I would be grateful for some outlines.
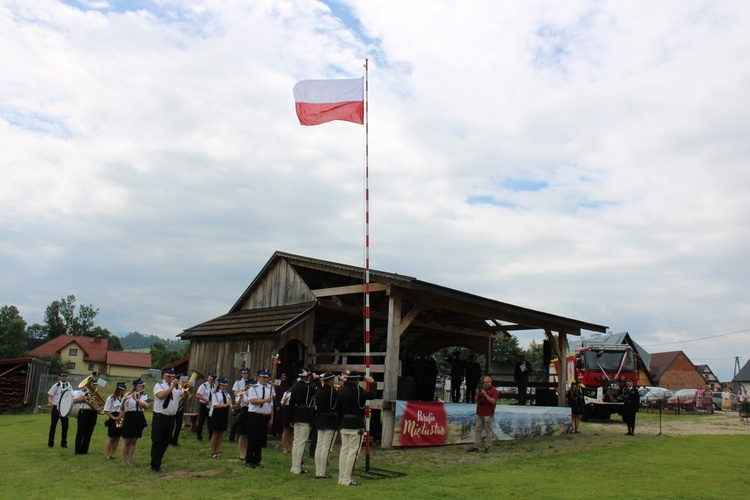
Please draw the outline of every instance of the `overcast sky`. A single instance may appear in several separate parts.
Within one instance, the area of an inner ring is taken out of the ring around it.
[[[298,80],[362,77],[369,57],[370,266],[517,305],[627,331],[650,352],[683,350],[695,364],[707,363],[722,380],[732,378],[735,356],[743,366],[750,355],[750,2],[739,0],[633,2],[580,1],[252,0],[0,0],[0,305],[16,305],[28,323],[42,322],[47,304],[70,294],[100,309],[97,323],[118,335],[133,331],[172,338],[186,328],[226,313],[276,250],[353,265],[364,265],[364,127],[343,121],[303,128],[295,117],[292,87]],[[520,336],[522,346],[542,334]]]

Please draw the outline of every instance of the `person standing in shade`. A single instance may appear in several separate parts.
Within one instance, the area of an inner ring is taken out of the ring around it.
[[[290,471],[294,474],[304,474],[308,472],[302,469],[302,465],[305,449],[310,432],[314,417],[314,412],[313,405],[315,397],[315,387],[310,381],[311,373],[303,368],[299,374],[299,381],[292,387],[289,405],[291,416],[291,425],[294,429],[294,439],[292,449],[292,466]]]
[[[465,403],[474,403],[474,399],[479,381],[481,377],[481,368],[474,354],[470,354],[466,363],[465,368],[466,393],[465,398]]]
[[[61,438],[61,448],[67,448],[67,438],[69,423],[68,416],[63,417],[60,415],[59,408],[60,399],[63,393],[72,390],[71,384],[68,381],[68,375],[66,371],[59,374],[59,380],[48,390],[48,401],[47,406],[52,407],[48,443],[49,448],[53,448],[58,420],[61,424],[62,431]]]
[[[245,463],[247,467],[252,468],[261,467],[263,445],[272,422],[273,398],[273,390],[269,382],[270,373],[266,370],[260,370],[257,374],[257,383],[249,388],[249,397],[247,427],[247,446]]]
[[[640,396],[632,380],[627,380],[626,386],[621,389],[621,396],[623,403],[623,418],[628,428],[626,435],[634,436],[636,421],[636,414],[638,411],[640,403]]]
[[[122,428],[117,426],[121,410],[122,400],[126,390],[126,384],[121,382],[116,385],[115,392],[107,398],[104,407],[104,411],[107,417],[105,425],[107,427],[108,437],[105,448],[105,460],[111,460],[115,459],[115,455],[122,433]]]
[[[580,433],[579,427],[585,404],[583,393],[578,382],[577,381],[573,381],[568,392],[568,404],[571,409],[572,419],[572,433]]]
[[[337,393],[334,389],[334,383],[335,375],[330,372],[326,372],[320,378],[322,385],[316,392],[316,396],[318,441],[315,452],[316,475],[316,479],[323,479],[331,477],[327,471],[330,455],[330,451],[336,436],[338,429],[337,400]]]
[[[213,433],[211,437],[211,458],[221,458],[220,448],[223,435],[228,426],[229,410],[232,404],[231,396],[227,394],[226,389],[228,384],[227,380],[222,378],[218,382],[218,386],[217,390],[211,393],[211,401],[210,416],[211,426]]]
[[[208,412],[211,402],[210,400],[212,392],[214,391],[215,375],[214,373],[209,373],[205,382],[201,384],[196,393],[196,398],[199,402],[199,412],[196,437],[199,441],[203,439],[203,426],[205,421],[207,424],[209,439],[211,439],[213,430],[210,417],[209,417]]]
[[[369,384],[369,392],[359,386],[360,374],[354,370],[347,375],[345,386],[338,391],[337,396],[340,417],[339,424],[341,436],[341,448],[339,460],[339,477],[338,484],[344,486],[359,486],[359,484],[352,480],[352,473],[363,439],[365,428],[365,413],[366,401],[374,399],[378,388],[371,377],[365,377],[365,381]]]
[[[451,402],[455,403],[459,403],[461,398],[461,387],[463,380],[465,369],[465,362],[459,358],[459,351],[454,351],[448,361],[450,365],[451,391]]]
[[[527,401],[527,392],[529,381],[529,376],[533,371],[529,362],[525,360],[525,355],[521,354],[518,361],[515,366],[514,371],[514,379],[518,385],[518,405],[526,405]]]
[[[499,396],[499,391],[493,386],[491,377],[487,376],[483,379],[483,387],[476,392],[476,425],[474,445],[466,451],[475,452],[479,450],[482,443],[482,433],[484,430],[485,438],[485,443],[483,449],[485,453],[489,453],[494,436],[492,426],[497,400]]]
[[[73,402],[80,405],[80,409],[78,412],[76,436],[75,437],[75,455],[87,454],[88,452],[92,436],[97,422],[98,412],[87,403],[84,397],[86,390],[78,390],[73,392],[74,398]]]
[[[282,412],[281,400],[285,392],[290,389],[286,374],[282,373],[280,376],[280,384],[274,387],[274,417],[275,415],[272,431],[273,437],[282,436],[283,430],[283,419],[281,418]]]
[[[170,444],[175,419],[180,399],[184,392],[175,376],[174,370],[168,369],[163,372],[163,380],[154,386],[154,394],[155,400],[153,408],[153,415],[151,439],[152,443],[150,468],[152,472],[163,472],[161,466],[163,457]]]
[[[144,413],[148,406],[147,398],[144,392],[145,387],[145,383],[141,378],[133,382],[133,388],[131,392],[123,397],[121,408],[123,414],[122,421],[122,431],[123,445],[121,449],[121,457],[123,465],[131,465],[133,456],[136,448],[137,440],[142,437],[143,430],[147,425]]]

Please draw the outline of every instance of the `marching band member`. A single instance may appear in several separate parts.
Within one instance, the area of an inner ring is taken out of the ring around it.
[[[331,477],[327,471],[331,448],[335,439],[338,430],[337,399],[337,393],[334,389],[334,383],[335,375],[330,372],[326,372],[321,376],[322,386],[316,391],[317,425],[318,439],[315,451],[316,479],[323,479]]]
[[[161,465],[163,457],[170,444],[172,432],[174,428],[175,418],[181,397],[184,391],[176,377],[173,369],[168,369],[163,372],[163,380],[154,386],[154,392],[155,400],[153,408],[153,417],[151,433],[151,459],[150,466],[152,472],[162,472]]]
[[[228,426],[229,410],[232,405],[231,397],[226,392],[228,381],[223,378],[218,381],[218,389],[211,394],[211,404],[210,413],[211,425],[213,432],[211,439],[211,454],[212,458],[221,458],[220,449],[223,435]]]
[[[48,444],[49,448],[53,448],[58,420],[61,422],[62,431],[61,440],[61,448],[67,448],[67,438],[69,422],[68,417],[62,417],[59,412],[59,406],[60,398],[65,391],[73,390],[69,382],[68,384],[68,373],[63,371],[59,375],[59,381],[54,384],[48,392],[48,401],[47,406],[52,407],[50,428],[49,433]]]
[[[123,397],[121,405],[122,431],[123,445],[121,449],[121,457],[123,465],[131,465],[136,446],[137,440],[142,437],[143,430],[147,424],[145,419],[144,410],[148,407],[147,398],[144,392],[145,384],[143,380],[139,379],[133,382],[133,387],[132,391]]]
[[[117,449],[122,432],[121,428],[117,426],[121,409],[123,396],[126,390],[126,384],[121,382],[116,384],[115,392],[107,398],[104,407],[104,411],[108,418],[105,424],[108,430],[108,437],[105,449],[106,460],[111,460],[115,459],[115,453]]]
[[[258,377],[258,383],[250,387],[249,394],[247,433],[246,466],[252,468],[260,467],[262,456],[262,446],[272,422],[273,398],[273,389],[268,382],[270,374],[267,370],[260,370],[257,375]]]
[[[294,438],[292,450],[292,463],[291,472],[294,474],[304,474],[308,472],[302,469],[302,462],[304,455],[306,445],[314,417],[313,403],[315,399],[315,388],[310,382],[311,373],[303,368],[299,374],[299,381],[292,387],[289,405],[291,414],[291,425],[294,429]],[[312,374],[313,378],[317,378],[316,374]]]
[[[230,433],[230,442],[234,441],[235,434],[238,434],[238,450],[240,460],[245,460],[247,445],[247,407],[249,403],[249,397],[248,390],[255,382],[249,375],[249,371],[245,366],[241,370],[241,378],[235,381],[232,389],[236,404],[240,406],[238,413],[234,415],[234,421]]]
[[[348,374],[346,382],[337,395],[342,417],[340,421],[341,447],[339,462],[339,485],[345,485],[360,486],[352,480],[352,471],[362,443],[362,438],[365,428],[365,411],[366,401],[375,399],[377,387],[372,377],[365,377],[365,381],[370,385],[370,391],[366,391],[359,386],[360,373],[353,371]]]
[[[77,390],[73,392],[74,398],[73,402],[80,405],[80,409],[78,412],[77,427],[75,439],[75,455],[87,454],[89,449],[91,438],[97,422],[98,412],[87,403],[84,398],[86,390]]]
[[[214,388],[214,383],[216,377],[214,373],[209,373],[206,381],[201,385],[196,393],[196,399],[200,401],[199,409],[198,426],[196,438],[199,440],[203,440],[203,425],[205,421],[207,423],[209,438],[211,440],[213,431],[212,426],[211,419],[208,414],[208,411],[211,403],[210,399]]]

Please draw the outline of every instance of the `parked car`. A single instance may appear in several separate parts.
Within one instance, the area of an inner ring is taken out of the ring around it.
[[[672,410],[685,410],[690,411],[695,409],[695,401],[696,389],[680,389],[673,394],[668,400],[667,409]]]
[[[669,398],[674,394],[674,391],[661,387],[655,387],[647,386],[639,389],[640,401],[641,407],[649,407],[658,408],[665,404]]]
[[[723,399],[722,392],[712,392],[712,398],[714,410],[721,410],[722,408]],[[735,394],[731,394],[730,398],[731,406],[731,411],[737,411],[737,405],[736,398]]]

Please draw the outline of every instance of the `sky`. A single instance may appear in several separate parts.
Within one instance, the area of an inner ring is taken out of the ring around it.
[[[369,153],[370,268],[397,273],[508,303],[626,331],[650,352],[683,350],[695,364],[707,364],[722,381],[750,359],[750,29],[750,1],[498,1],[222,0],[0,0],[0,305],[15,305],[28,324],[43,322],[45,306],[69,294],[99,309],[97,324],[118,335],[134,331],[172,339],[187,328],[226,313],[276,250],[355,266],[364,266],[365,144]],[[366,77],[368,81],[368,128],[343,121],[305,128],[296,119],[292,89],[298,80]],[[539,331],[518,335],[521,346],[544,338]]]

